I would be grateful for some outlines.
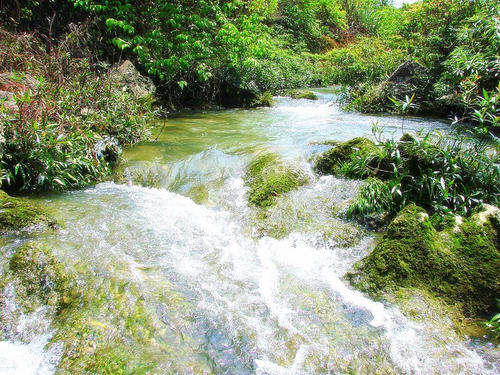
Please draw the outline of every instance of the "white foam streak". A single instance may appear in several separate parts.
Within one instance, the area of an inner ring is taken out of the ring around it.
[[[35,340],[28,344],[11,342],[4,341],[0,342],[0,374],[5,375],[48,375],[53,374],[60,357],[60,350],[55,344],[50,351],[45,351],[45,347],[50,338],[50,335],[41,335]]]

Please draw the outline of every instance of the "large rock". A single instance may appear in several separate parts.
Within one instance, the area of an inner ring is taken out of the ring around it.
[[[412,61],[408,61],[401,64],[393,73],[387,81],[399,84],[407,84],[411,83],[414,84],[418,84],[422,77],[426,75],[427,71],[424,67],[416,62]]]
[[[55,221],[47,215],[41,207],[35,203],[26,199],[12,197],[0,190],[0,234],[13,230],[16,230],[32,226],[36,224],[51,225],[51,226],[55,225]]]
[[[398,214],[388,227],[382,240],[370,254],[355,265],[354,270],[346,275],[347,279],[356,287],[372,295],[380,297],[387,293],[394,293],[400,288],[414,287],[425,290],[441,298],[450,304],[460,307],[467,316],[479,316],[493,312],[496,306],[496,300],[500,294],[500,254],[498,250],[500,222],[500,209],[491,207],[469,218],[459,220],[454,228],[449,228],[439,232],[433,226],[425,210],[414,205],[409,205]]]
[[[324,174],[330,174],[335,175],[342,174],[342,167],[347,163],[355,161],[358,158],[364,158],[377,153],[377,147],[374,142],[366,138],[358,137],[345,142],[338,144],[321,155],[316,162],[315,167],[316,170]]]
[[[117,85],[131,91],[136,98],[141,99],[154,95],[156,89],[151,79],[143,76],[140,73],[130,61],[126,60],[120,65],[112,69],[110,75],[111,80]]]

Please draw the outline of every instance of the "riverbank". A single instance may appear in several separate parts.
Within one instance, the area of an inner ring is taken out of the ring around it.
[[[2,56],[0,63],[0,89],[3,100],[0,104],[0,162],[2,174],[2,188],[12,193],[26,193],[51,190],[66,190],[90,185],[110,174],[113,166],[118,162],[122,148],[147,138],[151,124],[157,114],[153,107],[154,98],[154,87],[150,80],[140,75],[132,64],[127,61],[117,67],[101,69],[91,63],[88,57],[75,57],[79,46],[78,33],[71,34],[50,52],[46,52],[44,46],[38,38],[29,34],[12,34],[1,28],[0,48]]]

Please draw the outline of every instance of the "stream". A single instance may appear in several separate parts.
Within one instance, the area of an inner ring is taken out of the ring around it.
[[[107,299],[87,322],[105,333],[107,340],[127,337],[125,346],[135,357],[152,364],[150,374],[257,374],[261,375],[310,374],[500,374],[500,349],[493,344],[468,338],[455,332],[445,317],[430,312],[428,317],[409,316],[394,304],[375,301],[350,287],[342,276],[373,248],[377,235],[343,218],[341,214],[363,182],[315,175],[310,164],[314,156],[330,147],[320,143],[331,140],[342,141],[359,136],[372,137],[372,122],[378,122],[386,136],[400,137],[403,131],[436,130],[448,132],[448,125],[437,120],[366,115],[344,112],[335,104],[333,91],[317,88],[318,101],[300,100],[278,97],[273,108],[196,112],[173,116],[155,128],[154,141],[137,145],[123,153],[124,160],[113,180],[79,191],[44,195],[37,198],[62,225],[57,231],[40,231],[0,239],[3,270],[9,256],[26,241],[37,241],[50,246],[58,260],[78,275],[78,281],[84,288],[101,291],[116,285],[128,308],[139,301],[147,312],[147,334],[127,336],[131,326],[136,330],[138,320],[124,325],[121,317],[130,315],[129,310],[116,307],[116,298],[103,291]],[[57,327],[51,324],[54,314],[38,310],[23,317],[0,343],[0,375],[54,374],[62,357],[62,343],[57,340]],[[245,168],[255,155],[269,151],[301,168],[310,176],[310,183],[278,198],[276,205],[263,212],[246,204]]]

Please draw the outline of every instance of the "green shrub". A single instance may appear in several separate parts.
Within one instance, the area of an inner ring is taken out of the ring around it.
[[[72,58],[70,53],[64,50],[64,43],[49,53],[36,49],[37,41],[34,37],[24,38],[9,37],[1,40],[0,50],[17,61],[23,72],[13,72],[11,76],[2,80],[0,88],[13,92],[18,111],[6,110],[0,102],[0,127],[3,131],[2,153],[0,161],[2,189],[12,191],[63,190],[88,185],[103,178],[118,160],[121,147],[137,142],[147,136],[147,124],[153,119],[152,98],[137,99],[133,94],[118,87],[105,75],[91,72],[88,60]],[[36,87],[20,81],[15,77],[31,77],[30,73],[38,76]],[[18,52],[24,42],[34,48],[32,53],[25,54]],[[12,62],[7,58],[2,61],[5,68],[11,67]],[[64,70],[69,69],[71,74]]]
[[[469,214],[473,208],[483,203],[500,205],[500,158],[497,152],[488,152],[485,145],[471,139],[456,140],[444,137],[437,133],[429,133],[425,135],[415,135],[405,134],[398,142],[392,139],[379,141],[366,152],[348,152],[344,150],[347,143],[335,147],[324,154],[317,163],[317,169],[325,173],[338,174],[356,178],[376,177],[386,181],[384,185],[372,182],[360,192],[359,201],[351,209],[352,213],[371,212],[380,212],[382,202],[392,201],[390,205],[382,204],[390,213],[396,213],[403,207],[412,202],[432,212],[447,213]],[[355,142],[358,138],[348,141]]]
[[[393,201],[393,197],[388,183],[374,177],[367,179],[365,186],[363,185],[353,201],[349,206],[347,212],[347,217],[360,217],[360,218],[372,215],[381,214],[392,211]]]
[[[500,338],[500,313],[498,313],[491,318],[487,324],[487,326],[492,333],[497,339]],[[500,309],[500,300],[498,300],[498,306]]]
[[[324,80],[329,84],[338,84],[350,86],[354,86],[366,82],[375,82],[381,80],[394,71],[397,67],[406,57],[403,51],[398,49],[391,49],[378,38],[364,37],[360,37],[356,42],[343,48],[335,49],[331,51],[322,57],[321,62],[323,68]]]

